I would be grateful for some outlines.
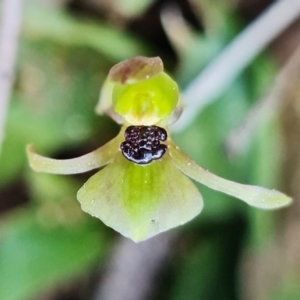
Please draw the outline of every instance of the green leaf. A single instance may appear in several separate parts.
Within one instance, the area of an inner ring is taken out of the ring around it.
[[[2,221],[1,227],[0,244],[0,272],[1,276],[0,285],[0,299],[11,300],[23,300],[32,297],[56,284],[60,284],[85,272],[100,259],[99,257],[105,247],[101,247],[102,238],[97,229],[91,222],[87,222],[65,226],[61,225],[54,226],[40,221],[38,217],[38,211],[29,209],[16,212]]]
[[[147,54],[148,50],[138,39],[123,31],[119,31],[108,25],[98,22],[97,23],[85,20],[76,19],[70,15],[62,11],[48,7],[43,7],[40,3],[37,3],[26,6],[24,21],[24,31],[26,39],[50,39],[63,45],[79,47],[78,46],[88,47],[97,51],[113,61],[119,61],[140,54]]]
[[[239,218],[233,218],[229,219],[224,222],[208,224],[202,224],[202,228],[195,228],[193,232],[187,232],[180,240],[172,255],[172,263],[175,265],[170,273],[172,277],[172,286],[167,288],[171,295],[167,299],[175,300],[198,299],[213,299],[232,300],[240,299],[238,296],[237,285],[239,273],[236,270],[236,265],[240,256],[240,245],[244,229],[243,224]]]
[[[97,128],[100,137],[105,136],[104,140],[99,139],[99,145],[108,139],[110,128],[107,119],[97,117],[94,113],[93,107],[97,98],[99,90],[99,82],[104,79],[103,60],[94,52],[88,49],[73,50],[61,47],[54,47],[53,43],[47,42],[41,43],[35,42],[21,43],[20,52],[21,62],[19,66],[18,92],[13,95],[9,108],[5,128],[6,132],[0,157],[0,186],[21,175],[22,167],[27,166],[26,154],[24,150],[27,143],[34,143],[39,150],[46,154],[56,153],[64,149],[78,146],[79,142],[90,140]],[[80,58],[84,56],[84,61]]]
[[[198,190],[191,181],[177,170],[171,162],[169,157],[166,155],[160,160],[154,161],[146,165],[138,165],[128,161],[119,153],[114,162],[103,170],[99,172],[89,179],[85,185],[80,189],[77,195],[83,210],[100,219],[107,225],[111,227],[125,236],[137,242],[143,240],[174,227],[185,223],[199,214],[203,206],[202,198]]]

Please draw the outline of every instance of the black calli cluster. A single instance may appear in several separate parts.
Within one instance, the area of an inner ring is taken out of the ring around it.
[[[166,151],[167,147],[165,144],[161,144],[160,141],[165,141],[167,138],[167,134],[166,130],[160,127],[156,126],[129,126],[125,132],[125,141],[121,143],[120,148],[122,150],[122,154],[129,160],[134,162],[138,164],[147,164],[154,160],[159,159],[163,156]]]

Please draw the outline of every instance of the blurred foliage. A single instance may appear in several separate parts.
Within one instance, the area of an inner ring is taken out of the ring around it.
[[[143,53],[146,55],[149,51],[149,46],[143,45],[143,43],[128,33],[116,29],[108,25],[108,24],[86,20],[78,19],[58,9],[47,7],[42,9],[34,0],[32,4],[30,1],[25,10],[24,33],[25,37],[32,40],[42,40],[46,39],[51,40],[61,45],[90,48],[104,55],[108,59],[118,61]]]
[[[46,210],[49,215],[51,207],[41,207],[38,212],[36,209],[28,208],[15,212],[1,222],[3,222],[1,228],[2,232],[1,236],[0,255],[1,262],[0,269],[1,276],[0,287],[0,299],[26,299],[49,288],[54,284],[65,282],[76,275],[85,272],[95,264],[100,262],[100,258],[104,253],[104,246],[105,242],[96,226],[87,221],[76,224],[53,224],[52,217],[48,223],[48,219],[38,220],[43,217],[43,210]]]
[[[225,1],[194,0],[195,4],[202,13],[203,17],[204,33],[200,34],[193,32],[191,33],[194,37],[186,46],[180,58],[181,58],[176,73],[176,78],[182,87],[186,86],[199,72],[202,69],[214,58],[235,35],[239,30],[238,19],[229,2]]]
[[[1,198],[2,206],[7,207],[10,201],[23,204],[4,213],[0,224],[0,299],[11,300],[29,299],[50,288],[71,280],[101,265],[101,261],[111,248],[111,231],[98,221],[82,212],[76,199],[76,192],[85,179],[80,176],[68,177],[36,174],[29,171],[25,155],[25,145],[32,141],[40,153],[55,157],[74,157],[100,146],[116,134],[117,126],[109,118],[96,116],[94,112],[100,87],[111,65],[123,59],[137,55],[158,55],[154,45],[140,40],[125,30],[119,30],[111,25],[75,17],[60,9],[45,8],[27,1],[23,33],[19,51],[17,79],[7,119],[6,136],[0,158],[0,187],[7,188],[14,184],[25,186],[21,199],[17,199],[12,190],[11,197]],[[237,273],[235,269],[240,256],[240,244],[246,240],[249,246],[262,247],[272,238],[274,212],[261,212],[225,195],[200,186],[205,203],[204,211],[194,220],[180,229],[183,235],[171,265],[174,282],[168,291],[161,291],[165,299],[237,299]],[[231,128],[238,124],[251,105],[268,85],[274,73],[274,66],[265,56],[256,60],[222,97],[199,113],[198,118],[181,134],[173,137],[179,146],[201,165],[223,177],[246,183],[253,183],[273,187],[277,182],[280,160],[273,148],[280,147],[278,140],[278,128],[275,120],[261,128],[250,147],[242,155],[231,160],[225,154],[223,143]],[[213,59],[239,30],[239,22],[232,7],[221,1],[203,1],[206,18],[203,33],[195,32],[193,41],[178,58],[179,62],[174,75],[183,87]],[[143,8],[147,7],[150,1],[143,1]],[[299,295],[299,290],[295,289],[295,295]],[[136,5],[139,1],[130,1]]]
[[[236,285],[235,280],[236,266],[235,257],[239,251],[240,243],[238,236],[244,231],[243,224],[239,220],[235,220],[222,225],[222,229],[217,226],[204,229],[204,233],[201,238],[196,238],[189,252],[185,255],[178,258],[174,270],[174,279],[175,283],[173,286],[170,299],[179,300],[184,300],[187,296],[191,299],[217,299],[221,297],[225,300],[233,300],[237,298],[235,289]],[[238,225],[238,230],[235,229]],[[226,269],[226,272],[221,271]]]

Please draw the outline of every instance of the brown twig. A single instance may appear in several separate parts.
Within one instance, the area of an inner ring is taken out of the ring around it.
[[[4,135],[4,129],[7,109],[9,101],[14,80],[14,73],[19,34],[20,32],[23,0],[2,0],[2,15],[0,27],[0,151],[1,149],[1,145]]]

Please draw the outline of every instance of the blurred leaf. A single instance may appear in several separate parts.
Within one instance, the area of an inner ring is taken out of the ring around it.
[[[260,127],[254,137],[253,150],[253,181],[262,184],[267,187],[272,188],[274,183],[278,183],[278,176],[282,159],[281,155],[282,151],[280,135],[279,129],[278,116],[276,115]],[[270,151],[270,149],[276,149],[276,151]]]
[[[260,184],[266,187],[273,188],[278,185],[278,177],[280,172],[281,160],[280,142],[278,121],[277,116],[260,127],[253,144],[253,156],[251,173],[253,174],[253,182]],[[249,241],[250,247],[254,247],[257,251],[260,248],[267,247],[275,238],[276,230],[274,217],[278,212],[270,212],[268,213],[263,211],[251,210],[249,213],[249,222],[250,226],[249,231]],[[275,151],[269,149],[277,149]]]
[[[66,176],[33,172],[30,168],[26,173],[26,181],[28,184],[30,191],[30,196],[33,201],[37,204],[42,205],[48,202],[59,205],[65,203],[69,206],[75,206],[82,215],[86,215],[81,210],[78,202],[76,198],[76,194],[82,184],[70,176]],[[66,219],[72,218],[71,214],[78,214],[73,212],[68,214]],[[55,219],[53,215],[52,219]]]
[[[214,294],[215,289],[211,291],[211,283],[216,280],[215,275],[218,274],[218,262],[217,258],[218,252],[218,241],[207,241],[198,245],[194,245],[193,250],[185,256],[184,264],[176,271],[177,277],[175,280],[174,289],[172,295],[170,299],[173,300],[198,299],[206,298],[210,294]]]
[[[54,47],[52,43],[46,42],[24,42],[21,44],[18,86],[10,105],[6,125],[6,134],[0,159],[0,185],[7,183],[15,176],[20,175],[21,169],[27,162],[25,155],[25,146],[29,143],[34,143],[41,153],[45,154],[60,150],[67,146],[73,147],[81,142],[92,138],[97,126],[97,133],[103,133],[107,131],[107,119],[97,116],[93,110],[97,102],[100,85],[106,74],[108,67],[98,56],[95,52],[85,49],[78,51],[62,47]]]
[[[233,11],[233,8],[228,3],[224,4],[223,1],[216,1],[198,0],[194,0],[197,6],[199,6],[205,22],[203,32],[199,33],[198,36],[194,35],[195,37],[193,41],[187,45],[186,50],[182,54],[178,68],[176,73],[176,77],[181,86],[184,87],[199,74],[200,70],[202,69],[220,53],[224,47],[235,35],[238,31],[238,21],[236,16]]]
[[[24,24],[24,34],[27,39],[49,39],[62,45],[88,47],[99,52],[107,58],[113,61],[120,61],[136,55],[149,54],[148,47],[142,44],[138,39],[133,37],[128,33],[116,29],[106,24],[77,19],[60,10],[48,7],[44,7],[39,3],[31,5],[27,4],[25,13]]]
[[[196,236],[191,236],[190,244],[185,245],[191,247],[180,248],[185,238],[189,242],[189,237],[184,236],[178,243],[178,248],[181,249],[175,262],[174,279],[174,283],[172,287],[170,299],[173,300],[198,299],[212,299],[233,300],[237,299],[235,287],[236,283],[235,265],[240,249],[240,243],[244,228],[244,223],[238,218],[222,223],[215,223],[209,227],[204,227],[196,233]]]
[[[23,300],[31,297],[55,284],[60,284],[85,272],[94,264],[98,264],[101,256],[104,251],[104,242],[96,227],[87,222],[79,225],[67,226],[48,226],[39,222],[35,211],[31,209],[17,211],[9,217],[3,220],[0,228],[1,232],[0,239],[0,274],[2,274],[0,282],[0,299],[13,300]]]
[[[298,300],[300,297],[300,295],[299,274],[296,272],[292,274],[285,274],[284,278],[280,283],[275,286],[273,286],[273,290],[266,298],[266,300],[280,300],[284,299],[291,300]]]
[[[63,283],[86,272],[94,265],[99,265],[101,258],[106,251],[107,243],[104,243],[104,237],[98,222],[97,222],[81,211],[80,206],[76,198],[76,192],[80,185],[70,177],[58,176],[30,172],[26,178],[30,189],[30,195],[36,206],[31,205],[26,209],[20,209],[6,216],[2,221],[0,228],[0,274],[5,274],[0,283],[0,299],[26,299],[43,291],[55,285]]]
[[[200,13],[200,17],[203,19],[204,26],[204,30],[206,34],[211,36],[215,34],[219,36],[222,34],[226,36],[233,33],[233,28],[236,28],[237,22],[237,16],[234,11],[232,3],[226,1],[220,0],[190,0],[194,5]]]

